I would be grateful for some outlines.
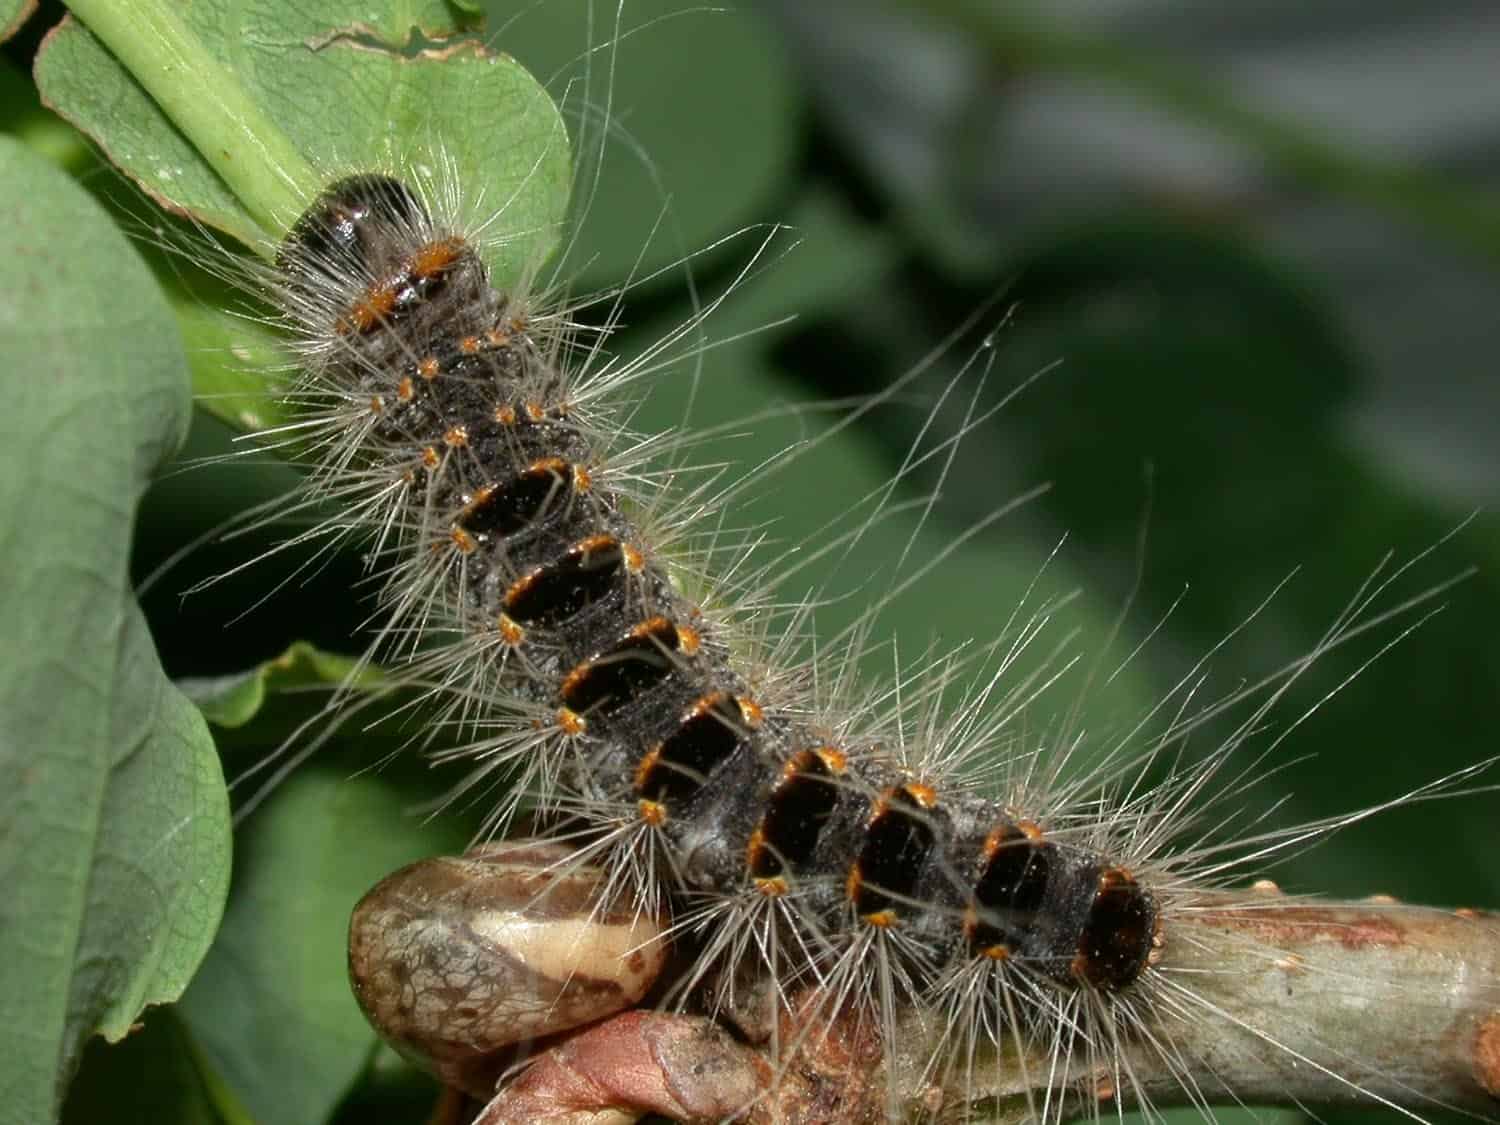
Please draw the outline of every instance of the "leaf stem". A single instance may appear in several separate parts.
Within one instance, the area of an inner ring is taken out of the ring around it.
[[[67,0],[69,8],[127,69],[242,202],[261,228],[277,239],[284,234],[288,217],[297,214],[318,185],[316,174],[301,152],[250,96],[231,70],[219,62],[175,11],[169,0]]]

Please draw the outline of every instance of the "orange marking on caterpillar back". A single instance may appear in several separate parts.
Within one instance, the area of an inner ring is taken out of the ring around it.
[[[404,402],[410,402],[413,398],[415,394],[415,386],[410,376],[403,376],[400,380],[397,387],[397,395],[400,400]]]
[[[644,556],[638,549],[626,543],[622,548],[624,562],[627,570],[637,575],[644,569],[645,563]]]
[[[471,553],[477,548],[477,543],[469,533],[461,528],[453,528],[450,533],[450,537],[459,550],[464,553]]]
[[[369,410],[371,414],[377,415],[382,413],[384,409],[384,404],[381,396],[377,395],[371,397],[369,404]]]
[[[437,358],[429,356],[421,359],[417,365],[418,374],[425,380],[430,382],[436,379],[441,372],[441,367]]]
[[[511,426],[515,424],[518,419],[517,414],[513,406],[507,405],[501,405],[494,410],[494,419],[502,425]]]
[[[830,746],[818,747],[814,752],[826,767],[833,773],[837,775],[842,774],[846,771],[848,762],[847,755],[843,750]]]
[[[385,282],[367,290],[363,296],[353,304],[347,316],[341,319],[335,327],[339,335],[347,335],[352,332],[366,334],[389,318],[396,305],[398,289],[394,283]]]
[[[637,792],[641,791],[649,778],[651,772],[659,760],[662,752],[662,743],[657,743],[639,761],[634,772],[633,784]]]
[[[564,697],[577,690],[578,685],[586,679],[594,665],[592,661],[583,661],[574,667],[563,680],[559,693]]]
[[[675,628],[667,617],[660,615],[656,615],[631,628],[628,634],[631,638],[639,638],[649,636],[661,631],[665,627],[671,627]]]
[[[437,468],[441,461],[441,457],[435,447],[429,445],[424,448],[422,456],[422,463],[428,470]]]
[[[409,268],[411,274],[420,279],[429,279],[443,273],[462,257],[466,246],[462,238],[450,237],[428,243],[420,248],[410,257]]]
[[[592,475],[587,468],[581,465],[573,465],[573,486],[576,492],[582,494],[590,491],[593,483]]]
[[[481,349],[481,343],[478,337],[470,335],[462,338],[459,343],[459,350],[466,355],[476,355]]]
[[[924,809],[930,809],[936,806],[938,800],[936,790],[931,786],[924,783],[910,782],[903,787],[904,791]]]
[[[659,827],[667,821],[668,817],[667,811],[661,803],[646,799],[641,799],[637,802],[642,821],[653,827]]]
[[[577,549],[581,550],[585,556],[593,552],[615,548],[617,542],[613,535],[602,533],[597,535],[586,538],[577,545]]]
[[[568,736],[580,736],[587,728],[587,723],[585,719],[570,709],[564,707],[559,709],[556,715],[556,723]]]
[[[524,404],[523,409],[530,420],[534,422],[539,422],[545,419],[546,415],[545,409],[538,403],[534,402],[528,402]]]
[[[850,869],[846,877],[844,890],[846,898],[852,903],[856,900],[863,882],[862,874],[857,861]]]
[[[452,427],[444,433],[443,440],[450,448],[462,448],[468,446],[469,435],[467,426],[460,424]]]
[[[525,638],[525,630],[518,624],[502,612],[499,616],[497,623],[497,629],[503,642],[508,646],[513,648],[518,647],[522,644]]]
[[[748,727],[753,730],[759,727],[764,719],[764,712],[758,703],[747,698],[740,698],[737,700],[742,718]]]

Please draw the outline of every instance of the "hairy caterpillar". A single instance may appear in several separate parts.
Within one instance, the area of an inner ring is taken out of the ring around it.
[[[362,278],[359,282],[352,287],[354,292],[365,294],[369,299],[366,303],[365,312],[373,315],[364,318],[378,320],[383,316],[387,315],[387,312],[395,309],[395,305],[386,306],[382,303],[387,300],[387,293],[383,292],[374,294],[368,278]],[[921,823],[914,815],[908,815],[904,813],[899,813],[892,818],[896,823],[893,833],[897,838],[899,842],[905,843],[909,843],[913,835],[916,830],[910,826],[914,823]],[[536,482],[540,485],[546,485],[545,496],[555,495],[551,490],[552,485],[548,485],[546,481],[539,478]],[[425,597],[430,595],[435,597],[436,583],[425,587],[427,593],[423,595]],[[419,270],[414,272],[417,281],[431,280],[429,276],[424,274]],[[620,864],[616,866],[616,871],[629,871],[634,872],[638,868],[633,866],[629,867]],[[400,400],[401,390],[399,382],[394,385],[393,391],[397,399]],[[878,891],[891,889],[882,886],[881,881],[872,881],[875,885],[875,889]],[[923,896],[919,894],[909,894],[905,897],[919,901],[923,901]],[[851,977],[858,967],[858,963],[851,959],[846,962],[856,968],[850,970]],[[881,858],[879,857],[880,848],[875,848],[872,852],[871,856],[872,860]],[[456,336],[451,342],[456,342],[461,345],[465,337],[461,336]],[[447,448],[460,448],[456,445],[451,445],[445,440],[443,444]],[[393,292],[388,295],[393,302],[399,294]],[[321,339],[327,339],[329,335],[325,332],[318,337]],[[493,323],[486,327],[487,331],[496,327]],[[620,466],[623,462],[617,458],[614,463]],[[319,292],[327,293],[331,290],[325,289],[319,289]],[[358,308],[355,309],[356,316],[360,315]],[[500,349],[500,344],[495,344],[497,350]],[[429,262],[426,268],[431,268],[431,263]],[[463,348],[459,346],[458,351],[462,352]],[[548,502],[544,499],[541,503],[545,504]],[[728,926],[723,932],[729,932]],[[360,302],[356,297],[356,305]],[[904,847],[897,850],[904,851]],[[654,882],[647,885],[654,886]],[[1042,953],[1046,953],[1045,946]],[[584,677],[585,682],[589,677]],[[420,221],[416,225],[421,226]],[[527,469],[531,468],[528,464]],[[370,406],[367,402],[365,405]],[[419,359],[422,357],[415,357]],[[459,361],[454,360],[455,363]]]
[[[885,1046],[876,1087],[834,1096],[824,1109],[848,1121],[925,1110],[941,1117],[986,1112],[985,1056],[1040,1044],[1064,1083],[1094,1082],[1096,1098],[1152,1098],[1125,1058],[1143,1042],[1184,1086],[1194,1082],[1163,1017],[1216,1011],[1168,946],[1175,940],[1227,955],[1238,935],[1191,928],[1195,914],[1257,917],[1266,895],[1215,897],[1215,883],[1244,864],[1233,847],[1174,848],[1187,828],[1184,809],[1267,716],[1274,691],[1206,762],[1147,787],[1138,758],[1103,767],[1119,791],[1102,799],[1054,780],[1066,743],[975,778],[965,761],[992,752],[1011,720],[915,686],[916,710],[870,724],[829,722],[816,696],[755,688],[735,658],[734,625],[683,594],[632,514],[656,508],[652,494],[635,492],[574,419],[590,405],[531,329],[532,313],[488,291],[476,253],[408,189],[391,177],[362,175],[334,183],[299,221],[282,252],[283,306],[315,350],[303,395],[328,399],[329,476],[339,488],[356,465],[371,474],[376,504],[367,524],[395,544],[385,592],[392,636],[407,641],[415,619],[454,631],[456,644],[413,656],[416,673],[479,736],[455,753],[482,762],[477,778],[499,769],[520,772],[544,834],[576,844],[561,870],[589,860],[603,869],[603,909],[616,910],[622,895],[648,918],[668,910],[677,942],[697,950],[683,994],[709,988],[708,1012],[729,1015],[791,1075],[836,1022]],[[450,954],[408,949],[413,965],[382,986],[385,964],[356,979],[373,1016],[385,1014],[370,994],[390,990],[403,1028],[427,997],[409,974],[419,964],[443,978]],[[937,1045],[899,1080],[894,1044],[910,1018],[947,1027],[918,1037]],[[1318,829],[1256,835],[1239,848],[1255,860]],[[1329,1074],[1316,1031],[1307,1046],[1282,1046],[1287,1056]],[[1335,645],[1361,620],[1363,600],[1328,636]],[[1030,1109],[1048,1119],[1068,1104],[1061,1094]],[[716,1102],[708,1115],[755,1113],[755,1099],[742,1107]],[[1270,947],[1302,970],[1314,954]],[[440,1042],[466,1035],[439,1019]],[[976,693],[982,703],[1003,682],[997,675]],[[467,1011],[451,983],[437,993]],[[1345,1081],[1375,1092],[1373,1073]],[[1197,720],[1162,736],[1172,747]],[[491,1108],[493,1121],[523,1118]],[[1481,1010],[1494,989],[1479,985]]]

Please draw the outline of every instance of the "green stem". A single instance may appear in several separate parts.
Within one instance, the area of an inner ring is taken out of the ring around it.
[[[1434,231],[1485,260],[1491,267],[1500,266],[1500,208],[1416,167],[1362,157],[1314,128],[1248,106],[1222,83],[1171,61],[1100,39],[1073,34],[1016,11],[1013,5],[982,5],[966,0],[907,0],[911,4],[963,29],[981,44],[997,64],[1013,71],[1069,74],[1108,83],[1179,118],[1202,124],[1246,145],[1283,176],[1396,215]]]
[[[233,73],[210,54],[192,30],[177,15],[171,0],[66,0],[72,11],[128,70],[229,187],[266,232],[278,239],[318,185],[317,177],[304,156],[249,95]]]

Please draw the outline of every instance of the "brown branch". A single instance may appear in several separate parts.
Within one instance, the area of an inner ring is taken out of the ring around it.
[[[1383,1102],[1418,1114],[1443,1106],[1500,1117],[1500,916],[1399,905],[1383,898],[1354,903],[1284,898],[1268,883],[1241,893],[1176,893],[1164,900],[1158,946],[1144,975],[1115,994],[1059,988],[1050,995],[1068,1014],[1027,1020],[1018,984],[1016,1026],[986,1058],[961,1058],[942,1014],[912,1011],[884,1044],[876,1021],[847,1014],[824,1020],[818,992],[806,991],[782,1014],[778,1037],[741,1016],[738,1040],[703,1016],[633,1008],[665,963],[653,923],[630,912],[599,912],[595,894],[602,872],[568,863],[567,849],[543,840],[498,843],[462,859],[429,859],[390,876],[357,908],[351,929],[351,973],[370,1020],[404,1053],[484,1100],[514,1051],[534,1043],[532,1062],[506,1083],[477,1119],[487,1125],[518,1122],[627,1122],[649,1112],[688,1121],[876,1123],[894,1114],[937,1121],[1057,1122],[1115,1106],[1229,1103],[1292,1105]],[[779,1057],[744,1040],[781,1043]]]
[[[940,1092],[916,1082],[901,1092],[907,1105],[945,1103],[944,1116],[1002,1122],[1026,1120],[1051,1090],[1064,1096],[1063,1117],[1092,1113],[1100,1102],[1148,1100],[1155,1108],[1207,1102],[1290,1105],[1385,1102],[1420,1114],[1442,1105],[1492,1117],[1500,1113],[1500,917],[1467,910],[1446,911],[1375,900],[1355,903],[1280,899],[1273,889],[1257,893],[1206,897],[1172,911],[1162,954],[1145,984],[1151,1001],[1134,1008],[1139,1021],[1118,1052],[1119,1067],[1083,1056],[1060,1081],[1049,1081],[1049,1060],[1039,1046],[999,1067],[985,1067]]]

